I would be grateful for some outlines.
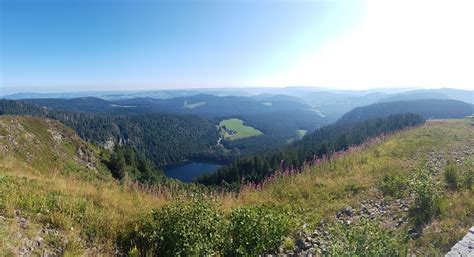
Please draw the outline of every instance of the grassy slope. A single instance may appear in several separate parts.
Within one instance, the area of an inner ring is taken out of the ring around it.
[[[77,159],[77,148],[91,148],[71,134],[72,140],[64,139],[58,143],[52,136],[51,127],[62,130],[58,123],[29,118],[0,117],[0,148],[6,148],[7,154],[0,157],[0,239],[0,249],[14,253],[21,247],[22,241],[17,238],[18,231],[26,238],[34,238],[40,229],[46,227],[57,230],[63,240],[59,240],[55,237],[45,236],[45,240],[49,245],[61,244],[67,253],[112,253],[116,237],[130,224],[144,216],[149,217],[150,209],[156,209],[172,199],[167,192],[160,190],[147,191],[128,185],[121,185],[112,180],[102,169],[98,159],[86,162]],[[333,220],[335,212],[346,206],[357,207],[363,200],[382,198],[377,188],[384,173],[395,172],[408,175],[425,162],[440,157],[440,170],[448,158],[461,159],[462,163],[474,161],[472,150],[474,146],[474,128],[462,122],[444,122],[432,121],[417,129],[401,132],[369,147],[316,167],[309,168],[300,174],[281,178],[267,184],[262,189],[246,188],[239,196],[221,195],[217,197],[225,210],[248,204],[268,204],[290,208],[301,223],[317,224],[321,219]],[[442,214],[425,231],[422,237],[412,243],[413,247],[423,250],[445,251],[464,235],[468,228],[474,224],[474,191],[451,192],[445,191],[442,198]],[[22,229],[15,212],[18,208],[21,212],[20,217],[25,217],[28,223],[28,229]],[[15,148],[9,137],[14,138],[17,143]],[[66,129],[60,134],[73,133]],[[25,131],[16,128],[21,124]],[[442,174],[438,173],[437,177],[440,181]],[[16,136],[12,131],[20,131]]]
[[[250,137],[257,136],[262,134],[262,132],[252,127],[244,125],[244,122],[239,119],[234,118],[230,119],[223,120],[219,123],[219,127],[221,127],[225,126],[226,130],[230,130],[235,132],[237,134],[233,135],[229,135],[227,131],[223,132],[226,133],[225,137],[227,137],[231,140],[236,140],[245,138]]]
[[[237,200],[238,204],[267,204],[286,207],[292,210],[301,221],[315,224],[323,219],[331,221],[337,211],[347,206],[358,207],[364,199],[378,199],[382,197],[378,187],[384,174],[395,172],[409,176],[417,168],[435,158],[439,158],[439,170],[443,169],[447,159],[461,160],[461,169],[465,168],[465,163],[474,163],[474,127],[467,125],[462,121],[431,121],[421,127],[394,135],[369,148],[346,155],[334,161],[316,167],[310,168],[300,174],[278,179],[258,190],[250,188],[243,192]],[[469,191],[453,192],[446,191],[442,192],[441,214],[425,231],[421,238],[412,243],[414,247],[424,251],[431,250],[445,252],[460,239],[474,223],[474,190]],[[442,172],[438,172],[436,176],[437,181],[442,181]],[[233,202],[228,205],[237,204]]]
[[[81,141],[72,131],[55,122],[34,118],[1,116],[0,121],[0,146],[7,154],[0,156],[0,239],[1,252],[16,254],[25,246],[24,239],[33,239],[38,235],[42,236],[45,242],[41,248],[36,249],[37,253],[62,249],[67,253],[74,254],[88,252],[92,254],[101,252],[110,253],[114,245],[114,239],[127,223],[154,208],[158,208],[162,204],[165,197],[156,192],[152,194],[116,183],[104,170],[97,158],[89,162],[82,161],[76,152],[80,147],[83,151],[93,151],[90,146]],[[41,234],[41,229],[51,229],[56,233]],[[26,219],[27,228],[22,227],[20,219]],[[63,135],[62,140],[55,140],[53,135]]]

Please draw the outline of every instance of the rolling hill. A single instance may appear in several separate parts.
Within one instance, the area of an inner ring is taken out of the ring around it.
[[[422,100],[420,99],[448,99],[462,101],[468,103],[474,104],[474,90],[464,90],[448,88],[442,88],[440,89],[433,89],[415,90],[394,94],[380,100],[380,102],[395,101]]]
[[[365,120],[369,118],[385,117],[392,114],[401,113],[412,113],[421,115],[426,119],[456,119],[463,118],[470,115],[474,112],[474,105],[455,100],[427,99],[421,99],[423,100],[407,101],[384,102],[356,108],[345,114],[336,122],[341,123],[351,123]]]

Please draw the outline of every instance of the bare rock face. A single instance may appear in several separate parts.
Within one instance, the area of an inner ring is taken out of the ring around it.
[[[468,232],[464,238],[451,248],[451,249],[452,250],[445,255],[449,257],[458,256],[474,256],[474,225]]]
[[[104,148],[110,151],[112,151],[113,150],[115,146],[115,141],[114,143],[113,138],[110,138],[110,139],[106,141],[103,145]]]

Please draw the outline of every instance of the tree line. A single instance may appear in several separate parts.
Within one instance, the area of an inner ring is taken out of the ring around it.
[[[291,166],[295,168],[301,167],[307,161],[311,161],[316,156],[321,157],[324,155],[329,155],[334,152],[343,150],[353,145],[357,145],[362,143],[369,138],[377,136],[381,134],[398,130],[424,123],[424,118],[418,115],[408,113],[404,114],[391,115],[387,117],[370,119],[362,122],[352,123],[337,123],[320,128],[310,134],[306,135],[303,139],[292,144],[278,149],[269,151],[249,157],[238,158],[230,164],[219,169],[215,172],[201,176],[197,181],[206,185],[216,185],[236,187],[243,180],[250,182],[261,182],[267,177],[279,169]]]

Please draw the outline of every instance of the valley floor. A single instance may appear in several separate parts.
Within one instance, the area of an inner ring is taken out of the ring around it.
[[[429,121],[422,126],[379,139],[366,146],[355,148],[335,159],[307,168],[300,173],[271,179],[262,186],[247,185],[239,194],[227,193],[215,193],[213,197],[223,211],[227,213],[239,206],[258,205],[270,206],[287,210],[295,220],[297,224],[285,251],[289,253],[317,252],[327,245],[326,225],[335,223],[356,224],[363,219],[372,219],[388,229],[409,235],[409,251],[424,255],[429,253],[438,254],[445,253],[463,237],[474,223],[474,190],[461,188],[445,189],[445,170],[448,162],[457,167],[461,176],[474,168],[474,127],[460,120],[452,121]],[[33,165],[15,153],[8,152],[0,157],[0,248],[7,256],[25,253],[77,254],[114,254],[117,239],[126,231],[151,218],[151,209],[161,209],[164,205],[177,199],[185,199],[190,197],[189,189],[182,189],[172,185],[156,188],[144,188],[128,183],[121,184],[106,176],[99,178],[87,176],[77,176],[70,172],[64,172],[53,165],[54,160],[39,169],[37,164]],[[413,194],[407,186],[416,180],[416,173],[422,169],[428,170],[439,189],[439,212],[420,229],[413,229],[410,213],[416,203]],[[401,183],[388,183],[393,178],[400,179]],[[5,142],[0,137],[0,151]]]

